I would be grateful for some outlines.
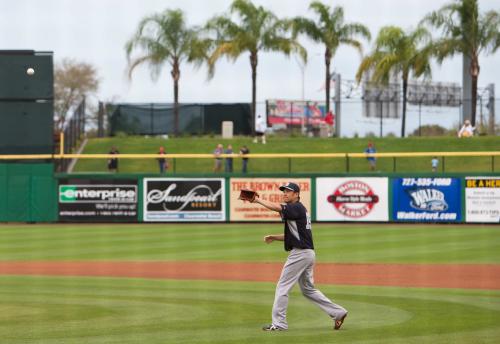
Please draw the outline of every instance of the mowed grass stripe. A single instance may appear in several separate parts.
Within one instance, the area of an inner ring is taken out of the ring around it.
[[[282,223],[270,224],[172,224],[150,225],[146,224],[124,225],[119,224],[99,225],[70,225],[34,226],[16,233],[16,225],[0,225],[0,260],[195,260],[240,261],[282,261],[285,255],[281,243],[263,244],[263,235],[282,232]],[[500,243],[499,228],[495,226],[428,225],[360,224],[314,224],[313,229],[318,262],[441,263],[500,263]]]
[[[422,343],[494,343],[500,334],[500,327],[497,320],[500,315],[500,291],[455,290],[402,288],[320,286],[323,292],[349,309],[350,313],[342,331],[334,332],[331,328],[332,322],[326,315],[300,295],[298,288],[292,290],[288,316],[290,331],[279,333],[267,333],[260,330],[261,325],[269,321],[274,292],[274,283],[145,280],[139,279],[36,277],[32,276],[16,277],[2,276],[0,280],[0,305],[10,313],[0,315],[0,336],[8,343],[146,343],[318,343],[397,343],[416,342],[417,338]]]

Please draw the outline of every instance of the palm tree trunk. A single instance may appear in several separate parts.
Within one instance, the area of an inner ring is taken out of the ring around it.
[[[257,52],[251,52],[250,55],[250,60],[252,72],[252,93],[251,114],[251,130],[252,136],[255,136],[255,129],[256,107],[256,79],[257,73],[258,57]]]
[[[403,103],[402,116],[402,120],[401,137],[404,138],[405,136],[405,132],[406,112],[407,98],[408,78],[406,77],[404,78],[403,79]]]
[[[179,132],[179,112],[178,91],[178,87],[180,76],[180,72],[179,63],[177,58],[174,58],[172,71],[171,72],[172,78],[173,76],[174,86],[174,132],[175,136],[178,136]]]
[[[476,125],[476,114],[477,94],[478,78],[480,69],[477,55],[476,55],[471,58],[471,63],[470,70],[472,87],[471,94],[471,123],[474,128]]]
[[[325,76],[325,86],[326,100],[325,98],[326,104],[326,112],[327,114],[330,110],[330,70],[331,56],[331,52],[329,48],[326,48],[325,55],[325,65],[326,69]]]
[[[477,91],[478,77],[476,76],[472,76],[472,80],[471,101],[471,123],[474,128],[476,125],[476,113],[477,95]]]

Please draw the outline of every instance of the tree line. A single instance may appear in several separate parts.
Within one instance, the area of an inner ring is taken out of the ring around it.
[[[359,51],[362,57],[356,76],[359,83],[364,75],[370,75],[371,81],[380,84],[387,84],[392,75],[397,75],[402,81],[403,102],[401,136],[405,136],[406,111],[408,82],[410,78],[431,78],[431,61],[442,64],[445,60],[458,54],[466,56],[470,62],[469,71],[472,82],[471,98],[472,102],[471,123],[476,123],[477,83],[480,70],[479,55],[495,54],[500,45],[500,11],[480,12],[477,0],[453,0],[439,9],[431,12],[422,19],[416,28],[402,28],[395,26],[386,26],[381,28],[369,53],[363,56],[363,42],[371,42],[371,33],[364,24],[346,21],[342,6],[331,7],[319,1],[310,2],[311,17],[280,18],[264,7],[255,5],[249,0],[233,0],[227,12],[213,17],[201,26],[189,26],[184,12],[179,9],[169,9],[145,17],[140,21],[134,34],[127,42],[125,48],[128,64],[128,74],[131,79],[136,67],[146,63],[150,68],[153,78],[158,78],[161,70],[165,65],[169,66],[173,83],[174,107],[174,133],[179,134],[179,87],[182,63],[190,63],[198,67],[206,64],[209,78],[214,76],[217,63],[222,57],[234,61],[244,54],[248,54],[251,69],[252,83],[251,117],[254,124],[256,107],[257,71],[260,52],[278,52],[287,55],[296,54],[306,64],[307,52],[298,39],[303,35],[324,48],[326,112],[330,110],[330,95],[331,65],[339,47],[343,45],[349,46]],[[436,31],[440,34],[434,38],[430,31]]]

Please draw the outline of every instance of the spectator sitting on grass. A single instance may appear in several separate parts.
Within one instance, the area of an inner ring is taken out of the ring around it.
[[[464,124],[460,130],[459,129],[458,136],[459,138],[464,137],[472,137],[474,133],[475,127],[472,127],[472,126],[469,120],[465,120]]]

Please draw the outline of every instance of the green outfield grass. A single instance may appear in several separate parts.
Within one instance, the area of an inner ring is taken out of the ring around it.
[[[500,290],[478,290],[317,285],[328,296],[351,311],[341,331],[333,331],[331,320],[299,294],[298,287],[293,290],[288,315],[290,331],[275,333],[262,332],[261,326],[269,322],[274,293],[274,283],[215,281],[189,281],[129,278],[86,277],[0,276],[0,342],[12,344],[149,343],[250,343],[416,343],[497,343],[500,336]],[[284,261],[285,255],[280,243],[265,245],[261,241],[264,234],[281,232],[282,224],[243,224],[134,224],[120,225],[102,224],[0,225],[0,260],[66,260],[137,260]],[[500,227],[494,226],[433,225],[314,224],[313,228],[319,262],[500,263]]]
[[[45,343],[55,344],[108,343],[215,343],[219,344],[264,343],[415,343],[497,343],[500,336],[500,291],[491,291],[333,286],[320,286],[323,292],[351,311],[341,331],[333,331],[331,320],[299,294],[297,287],[292,293],[288,313],[289,331],[276,333],[263,332],[260,327],[269,321],[274,292],[274,283],[218,282],[93,278],[0,277],[0,303],[3,311],[0,317],[0,337],[4,343],[14,344]]]
[[[169,139],[136,137],[116,137],[112,138],[90,139],[83,153],[107,153],[114,144],[121,153],[157,153],[160,145],[165,146],[167,153],[212,153],[217,143],[232,144],[236,154],[242,145],[247,145],[253,153],[363,153],[369,139],[327,139],[296,137],[270,137],[266,145],[254,144],[249,137],[236,137],[230,140],[223,140],[219,137],[185,137]],[[498,151],[500,147],[500,138],[486,136],[469,139],[459,139],[455,137],[391,138],[373,139],[378,152],[412,152],[427,151],[431,152],[448,151]],[[344,159],[291,159],[291,171],[297,173],[342,173],[346,171],[346,163]],[[492,162],[490,157],[472,158],[453,157],[444,159],[445,171],[456,172],[480,172],[491,171]],[[279,173],[288,172],[289,164],[288,159],[252,159],[249,164],[249,172]],[[176,173],[212,173],[213,159],[176,159]],[[121,159],[120,164],[120,173],[156,173],[158,169],[155,159]],[[426,158],[397,158],[396,163],[396,172],[431,172],[431,157]],[[105,159],[81,159],[75,166],[74,172],[107,172]],[[368,172],[368,165],[365,158],[349,159],[349,172]],[[380,158],[377,163],[377,170],[384,172],[393,172],[393,158]],[[235,159],[234,164],[235,173],[241,171],[241,159]],[[500,171],[500,158],[496,158],[494,162],[495,171]],[[441,160],[440,169],[444,166]]]
[[[55,225],[1,225],[0,230],[0,260],[136,260],[151,261],[178,260],[195,261],[204,260],[227,261],[270,261],[281,262],[286,255],[281,243],[263,244],[263,235],[283,232],[282,223],[270,224],[134,224],[112,225],[102,224],[82,225],[61,224]],[[488,225],[465,225],[347,224],[314,224],[313,229],[318,262],[397,263],[500,263],[500,227]]]

